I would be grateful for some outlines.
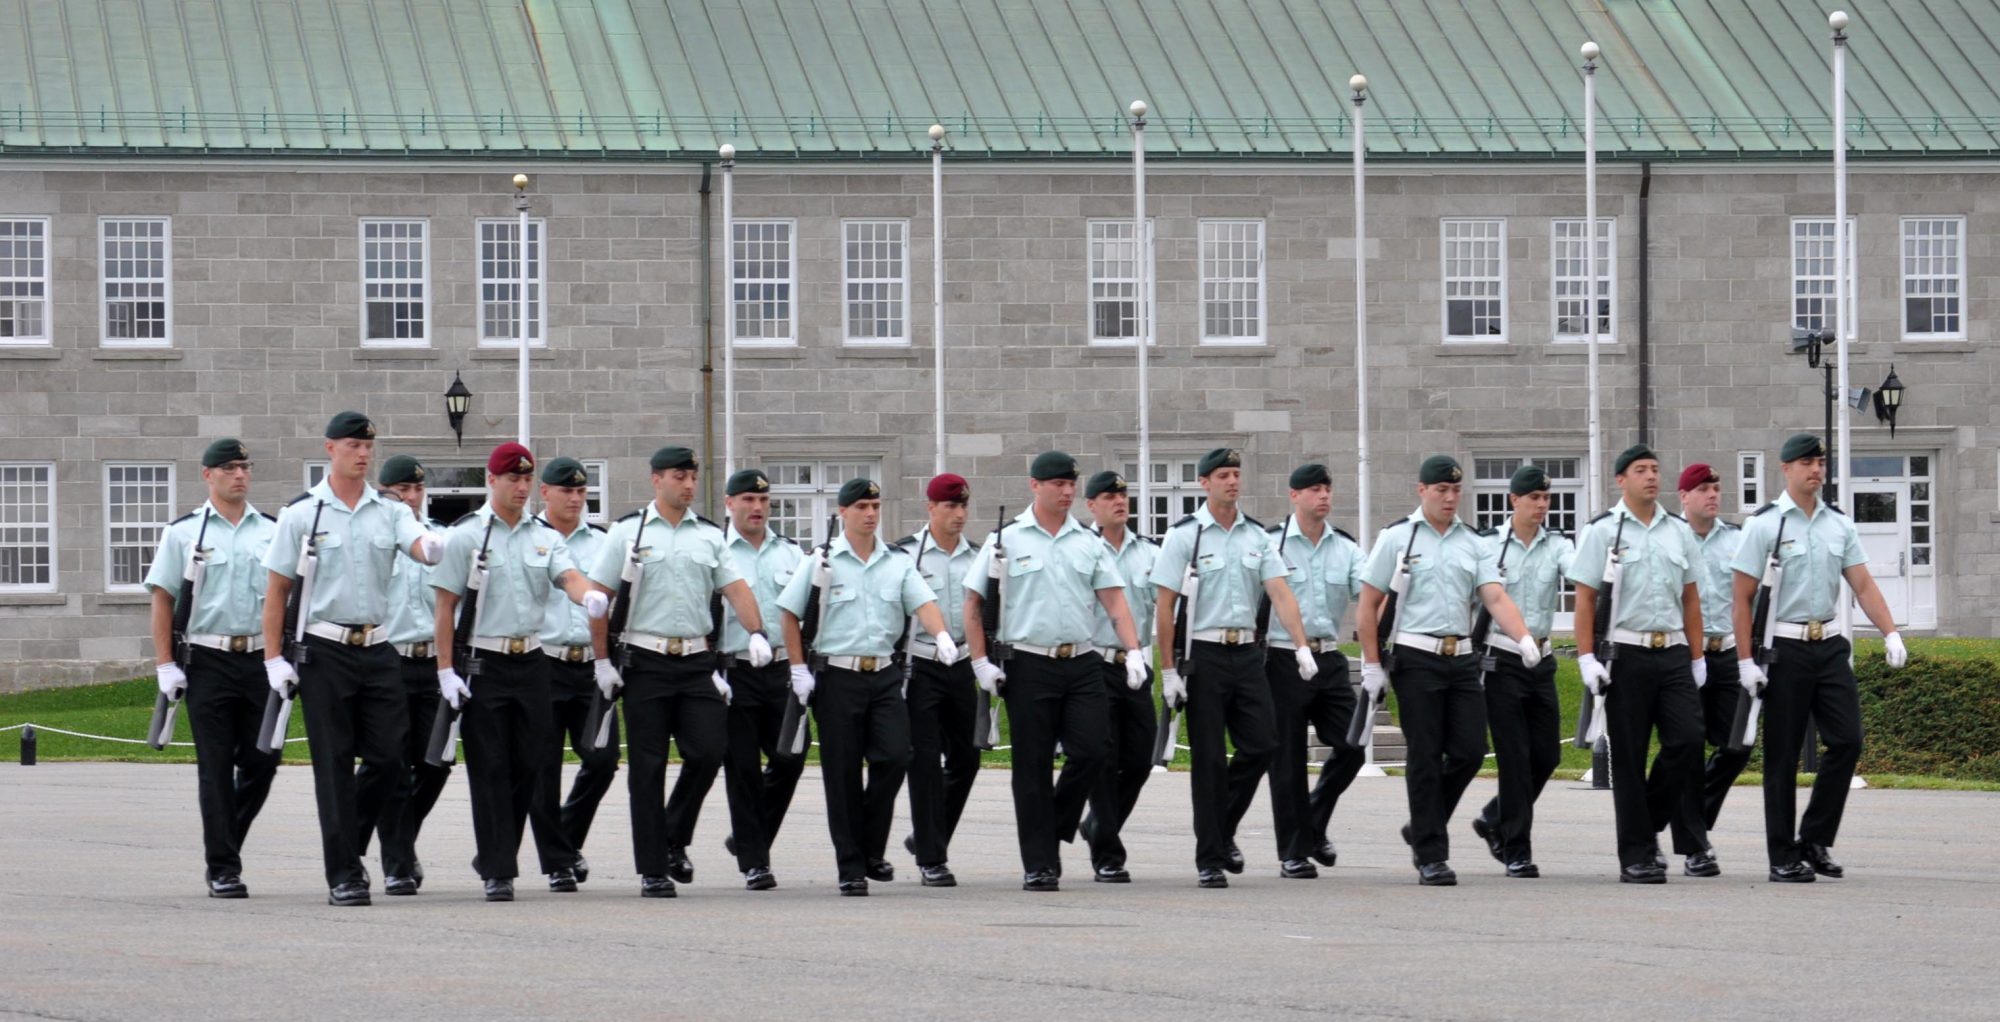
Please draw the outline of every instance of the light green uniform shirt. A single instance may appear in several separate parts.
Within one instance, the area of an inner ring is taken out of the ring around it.
[[[1731,565],[1743,536],[1742,529],[1717,519],[1706,537],[1695,536],[1699,557],[1697,565],[1697,585],[1701,600],[1704,631],[1707,637],[1727,636],[1733,632],[1732,610],[1734,577]]]
[[[1583,528],[1569,576],[1572,581],[1602,591],[1605,569],[1614,539],[1618,539],[1622,570],[1614,597],[1618,608],[1610,627],[1645,632],[1679,632],[1685,629],[1682,599],[1685,585],[1697,581],[1699,553],[1693,532],[1684,520],[1656,506],[1652,522],[1641,523],[1622,500]],[[1621,534],[1619,519],[1625,519]]]
[[[1155,541],[1137,534],[1127,527],[1122,548],[1113,548],[1114,563],[1125,581],[1124,592],[1140,646],[1150,646],[1154,640],[1154,620],[1158,601],[1151,580],[1152,569],[1159,555],[1159,544]],[[1095,628],[1091,641],[1101,647],[1119,649],[1124,648],[1109,614],[1099,602],[1094,609]]]
[[[180,588],[192,548],[199,537],[206,554],[203,580],[187,625],[190,633],[241,636],[261,634],[263,606],[268,577],[261,563],[276,531],[274,521],[246,504],[241,520],[233,526],[206,501],[199,509],[167,525],[143,585],[170,594],[178,607]],[[204,517],[208,524],[202,533]]]
[[[433,568],[406,556],[396,560],[391,577],[391,595],[388,619],[383,623],[390,643],[400,644],[434,641],[436,592],[431,583]],[[441,523],[426,520],[425,526],[434,531],[443,531],[448,527]]]
[[[781,633],[776,631],[780,608],[778,602],[780,596],[806,558],[806,553],[797,542],[768,528],[762,547],[754,546],[737,531],[732,524],[726,528],[727,547],[741,576],[748,582],[759,609],[768,639],[773,639],[774,648],[783,655]],[[737,619],[734,609],[725,601],[723,606],[724,624],[721,647],[724,652],[734,656],[748,651],[749,633]]]
[[[1037,522],[1032,507],[996,530],[1005,547],[1006,561],[999,641],[1044,646],[1091,642],[1099,605],[1096,590],[1118,588],[1126,585],[1107,543],[1067,514],[1053,535]],[[967,571],[963,586],[983,596],[994,557],[995,536],[989,536]]]
[[[1289,583],[1299,604],[1306,636],[1310,639],[1337,639],[1350,602],[1359,595],[1362,578],[1363,557],[1356,541],[1343,531],[1326,524],[1317,543],[1307,539],[1301,531],[1294,516],[1289,516],[1279,528],[1279,551],[1289,571]]]
[[[589,646],[592,642],[589,618],[581,606],[568,599],[566,594],[551,594],[539,635],[544,646]],[[606,534],[603,529],[580,520],[576,530],[563,538],[573,563],[581,570],[595,564]],[[545,517],[538,519],[545,528],[557,531]]]
[[[383,624],[388,619],[392,574],[397,557],[407,557],[411,547],[427,530],[405,504],[366,485],[352,510],[333,495],[329,480],[324,480],[282,510],[263,562],[265,568],[296,581],[302,540],[311,528],[319,507],[318,559],[306,620],[354,626]]]
[[[1205,502],[1194,514],[1174,524],[1163,539],[1150,577],[1154,586],[1181,594],[1190,559],[1195,555],[1197,529],[1200,534],[1200,550],[1195,569],[1200,584],[1194,603],[1187,614],[1188,626],[1192,631],[1253,627],[1265,580],[1287,577],[1287,568],[1273,538],[1258,522],[1239,511],[1230,529],[1219,527]]]
[[[1410,578],[1407,591],[1399,598],[1394,630],[1436,636],[1468,636],[1478,587],[1499,582],[1496,550],[1464,522],[1454,519],[1442,534],[1428,522],[1420,508],[1409,517],[1389,526],[1378,536],[1363,569],[1362,582],[1386,594],[1390,592],[1399,559],[1409,549]]]
[[[690,511],[685,512],[678,525],[671,524],[658,513],[657,503],[649,503],[643,509],[620,518],[608,532],[588,577],[616,593],[625,561],[632,551],[635,535],[639,537],[639,558],[644,569],[626,623],[627,630],[670,638],[699,638],[707,636],[714,626],[710,616],[712,594],[743,577],[728,554],[722,529]]]
[[[483,543],[486,550],[487,580],[479,598],[473,632],[474,636],[515,637],[538,636],[553,598],[569,603],[569,596],[556,589],[565,574],[577,570],[563,537],[536,517],[524,514],[513,527],[497,517],[489,503],[457,522],[447,533],[445,553],[432,572],[433,587],[463,597]]]
[[[1844,514],[1819,499],[1809,520],[1787,492],[1746,520],[1731,568],[1760,580],[1783,520],[1783,546],[1779,554],[1784,573],[1776,598],[1778,620],[1793,623],[1833,620],[1840,597],[1841,573],[1846,568],[1868,563],[1855,524]]]
[[[819,622],[814,651],[823,656],[889,656],[905,629],[907,617],[937,598],[919,574],[912,559],[888,543],[877,540],[866,562],[855,553],[843,530],[830,548],[831,580],[824,596],[825,608]],[[813,563],[809,559],[800,565],[778,599],[779,606],[803,621],[812,588]]]
[[[963,646],[966,640],[963,619],[963,600],[944,597],[960,595],[977,551],[961,534],[956,550],[948,552],[939,547],[927,526],[913,536],[907,537],[895,544],[915,558],[920,575],[934,593],[941,594],[939,602],[949,633],[955,642]]]
[[[1509,596],[1521,614],[1529,634],[1538,639],[1548,639],[1559,606],[1563,581],[1570,570],[1576,555],[1575,545],[1568,536],[1543,527],[1525,548],[1514,532],[1510,514],[1500,524],[1495,534],[1487,539]]]

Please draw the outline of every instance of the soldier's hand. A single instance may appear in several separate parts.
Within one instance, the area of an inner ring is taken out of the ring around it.
[[[594,620],[603,619],[608,614],[609,604],[609,599],[603,592],[593,589],[584,594],[580,604],[585,611],[588,618]]]
[[[1004,671],[986,657],[980,657],[972,660],[972,666],[978,686],[990,696],[997,695],[1000,683],[1005,680]]]
[[[1588,692],[1593,696],[1602,695],[1604,691],[1611,683],[1610,670],[1593,654],[1583,654],[1578,657],[1578,664],[1583,683]]]
[[[1884,638],[1885,652],[1885,657],[1888,667],[1894,670],[1899,670],[1907,664],[1908,652],[1899,632],[1891,632]]]
[[[187,681],[185,674],[176,663],[170,661],[157,665],[156,674],[159,691],[171,700],[178,700],[184,695]]]
[[[468,683],[452,668],[445,668],[438,671],[438,677],[442,696],[455,711],[461,709],[465,700],[472,694]]]
[[[1525,668],[1534,669],[1543,659],[1539,644],[1531,636],[1524,635],[1516,640],[1521,661]]]
[[[1385,670],[1379,662],[1373,663],[1364,661],[1361,671],[1362,685],[1364,692],[1371,703],[1379,702],[1381,694],[1388,684],[1388,678]]]
[[[802,664],[795,664],[790,667],[790,683],[792,691],[802,704],[809,703],[814,690],[816,686],[816,682],[809,668]]]
[[[623,683],[619,670],[607,659],[596,659],[594,663],[594,679],[601,694],[607,701],[616,699]]]
[[[1298,672],[1302,681],[1311,681],[1318,675],[1319,669],[1317,662],[1312,650],[1308,648],[1300,648],[1295,651],[1295,657],[1298,667]]]
[[[1739,669],[1739,684],[1752,698],[1758,695],[1767,682],[1767,677],[1753,658],[1743,658],[1738,661]]]
[[[770,664],[774,658],[773,650],[768,639],[762,631],[751,633],[748,641],[747,658],[753,668],[761,668]]]
[[[443,534],[435,531],[423,533],[417,540],[417,559],[428,565],[435,565],[441,557],[445,546],[445,538]]]
[[[1177,708],[1185,706],[1187,695],[1186,683],[1177,668],[1168,667],[1161,672],[1162,697],[1168,707]]]
[[[723,671],[714,671],[712,675],[712,682],[726,705],[732,701],[733,691]]]
[[[1691,667],[1695,683],[1698,691],[1705,687],[1708,677],[1708,671],[1705,657],[1696,657],[1692,662]]]
[[[946,632],[939,632],[933,636],[938,655],[939,665],[948,667],[957,662],[960,656],[960,650],[955,641]]]
[[[280,656],[267,659],[264,663],[269,687],[282,697],[289,698],[293,688],[298,684],[298,677],[290,662]]]

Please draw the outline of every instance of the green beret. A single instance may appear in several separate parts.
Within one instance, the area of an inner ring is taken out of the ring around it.
[[[1289,480],[1289,488],[1293,490],[1302,490],[1321,485],[1331,486],[1332,480],[1330,472],[1325,465],[1318,463],[1311,463],[1297,467],[1291,474]]]
[[[1129,489],[1124,478],[1114,470],[1103,470],[1090,477],[1084,488],[1085,499],[1089,500],[1108,493],[1126,494]]]
[[[350,438],[368,440],[376,439],[376,429],[364,413],[349,410],[338,413],[329,421],[325,431],[325,438],[337,440]]]
[[[407,483],[421,483],[425,481],[426,471],[417,458],[406,454],[399,454],[386,459],[379,470],[378,484],[384,487]]]
[[[1634,462],[1641,460],[1649,460],[1659,461],[1658,455],[1646,444],[1640,443],[1626,449],[1618,455],[1614,462],[1614,476],[1623,475]]]
[[[1419,471],[1419,482],[1423,485],[1430,485],[1461,482],[1463,474],[1459,464],[1455,459],[1447,455],[1440,454],[1428,457],[1421,463]]]
[[[221,438],[208,445],[202,456],[201,463],[204,468],[215,468],[236,461],[248,461],[249,456],[242,442],[235,438]]]
[[[1240,468],[1242,463],[1240,451],[1232,448],[1217,448],[1204,455],[1200,460],[1198,466],[1198,477],[1205,478],[1220,468],[1228,467]]]
[[[1544,469],[1535,464],[1524,464],[1511,475],[1509,490],[1513,495],[1524,495],[1535,492],[1549,491],[1552,487],[1550,477]]]
[[[1791,437],[1783,444],[1780,454],[1780,462],[1790,462],[1806,458],[1825,457],[1826,450],[1821,438],[1815,434],[1801,433]]]
[[[838,505],[844,509],[861,500],[879,500],[881,495],[880,489],[877,483],[865,478],[854,478],[843,484],[838,493]]]
[[[1031,464],[1030,473],[1031,479],[1035,481],[1048,481],[1061,479],[1074,480],[1080,478],[1076,458],[1060,450],[1050,450],[1037,455]]]
[[[693,450],[682,446],[669,446],[658,449],[650,459],[651,471],[663,471],[679,469],[697,470],[699,466]]]
[[[725,495],[731,497],[747,493],[768,493],[770,488],[768,477],[760,468],[746,468],[735,473],[727,479]]]
[[[567,456],[554,458],[544,466],[540,476],[541,483],[548,485],[562,487],[587,487],[588,477],[586,469],[578,460]]]

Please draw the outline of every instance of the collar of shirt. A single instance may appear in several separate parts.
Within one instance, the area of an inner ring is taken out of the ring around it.
[[[233,524],[213,505],[212,501],[205,501],[199,510],[195,523],[198,527],[208,515],[221,520],[222,524],[233,529],[237,529],[263,519],[259,511],[249,502],[245,502],[242,516]]]
[[[359,513],[367,504],[376,503],[386,506],[392,501],[375,487],[364,484],[362,488],[362,496],[351,509],[338,497],[333,493],[329,476],[308,490],[308,496],[318,500],[322,500],[330,507],[351,513]],[[393,503],[401,504],[399,499]]]
[[[928,524],[916,533],[917,545],[913,553],[945,550],[935,540]],[[970,544],[961,531],[958,545],[955,549],[946,552],[949,559],[956,559],[962,556],[968,556],[978,552]]]
[[[738,531],[733,521],[724,528],[726,546],[733,547],[740,543],[759,554],[772,549],[774,543],[783,543],[767,527],[762,544],[754,544]]]
[[[1210,510],[1208,503],[1204,501],[1202,505],[1193,515],[1199,525],[1203,528],[1213,527],[1225,532],[1232,532],[1244,528],[1257,528],[1240,509],[1236,510],[1233,524],[1225,529],[1218,523]]]
[[[1697,533],[1696,538],[1699,545],[1704,548],[1708,547],[1712,541],[1724,536],[1735,527],[1717,517],[1706,536]],[[1690,521],[1690,530],[1694,527]]]
[[[1514,527],[1514,516],[1510,514],[1502,520],[1500,527],[1501,532],[1506,538],[1509,544],[1522,547],[1524,553],[1532,553],[1534,549],[1549,539],[1550,532],[1546,525],[1538,527],[1536,534],[1528,543],[1522,544]]]
[[[1609,520],[1615,524],[1618,515],[1623,514],[1649,532],[1674,518],[1663,506],[1655,505],[1653,518],[1650,522],[1644,521],[1621,499],[1611,509],[1613,517]]]
[[[1052,534],[1042,527],[1037,519],[1034,509],[1032,505],[1011,521],[1034,529],[1053,539],[1059,539],[1072,532],[1085,531],[1084,527],[1068,514],[1063,514],[1061,526]]]
[[[871,566],[888,553],[888,544],[880,539],[879,535],[874,539],[872,556],[864,560],[853,550],[844,529],[831,545],[831,554],[837,556],[843,554],[866,567]]]
[[[1809,517],[1793,498],[1787,489],[1775,500],[1776,508],[1781,517],[1787,514],[1795,514],[1809,524],[1824,515],[1834,513],[1823,497],[1815,500],[1813,512]]]
[[[1451,524],[1441,532],[1433,527],[1420,506],[1405,520],[1428,528],[1442,539],[1462,529],[1468,532],[1472,532],[1471,528],[1461,520],[1455,517],[1451,520]]]
[[[527,515],[524,508],[517,522],[510,526],[505,520],[498,517],[490,500],[478,507],[473,513],[483,519],[493,520],[500,531],[512,534],[536,528],[541,524],[536,516]]]
[[[530,518],[538,524],[561,536],[566,542],[578,535],[590,532],[592,527],[584,519],[579,518],[577,527],[565,534],[544,515],[535,515]]]
[[[1287,542],[1293,537],[1297,537],[1305,541],[1315,553],[1336,535],[1335,529],[1330,523],[1323,521],[1321,525],[1321,534],[1318,540],[1313,540],[1306,536],[1300,528],[1295,514],[1288,515],[1284,531],[1281,537],[1281,542]]]

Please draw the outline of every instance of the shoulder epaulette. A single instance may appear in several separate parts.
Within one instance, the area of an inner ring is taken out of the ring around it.
[[[1262,522],[1251,516],[1244,514],[1242,516],[1243,520],[1254,527],[1265,529],[1269,531],[1270,527],[1266,526]]]
[[[894,540],[890,545],[899,548],[917,541],[918,536],[914,533]]]
[[[1475,534],[1482,537],[1491,537],[1498,534],[1497,527],[1489,526],[1475,530]]]
[[[554,527],[543,515],[537,514],[532,519],[535,523],[545,527],[553,529]]]
[[[305,501],[311,496],[310,491],[306,491],[286,502],[285,506],[288,507]]]
[[[1338,527],[1333,527],[1332,531],[1336,534],[1347,539],[1349,542],[1354,543],[1358,546],[1358,540],[1348,532]]]
[[[1268,534],[1277,535],[1282,532],[1284,527],[1282,523],[1277,526],[1269,526],[1265,527],[1265,530]]]
[[[719,531],[721,530],[721,526],[701,515],[695,513],[694,517],[697,522],[706,525]]]
[[[1139,534],[1135,532],[1130,534],[1139,539],[1157,546],[1162,542],[1156,538]]]
[[[1844,516],[1848,513],[1836,502],[1830,501],[1825,501],[1826,506],[1835,512]]]
[[[464,515],[459,519],[451,523],[451,527],[455,527],[477,517],[477,510]]]
[[[591,530],[601,533],[605,533],[608,531],[604,526],[593,523],[586,523],[586,527]]]
[[[1599,521],[1609,518],[1613,515],[1613,511],[1607,510],[1590,519],[1589,524],[1594,524]]]
[[[1751,517],[1755,517],[1763,514],[1771,510],[1776,506],[1774,501],[1764,504],[1751,513]]]
[[[1685,524],[1687,521],[1686,517],[1682,514],[1671,511],[1667,511],[1670,517],[1681,520]]]
[[[616,521],[620,522],[640,517],[644,512],[644,508],[631,512],[619,517]]]
[[[269,521],[276,522],[277,520],[276,516],[270,514],[265,512],[259,511],[258,514],[262,517]]]
[[[1174,523],[1170,528],[1177,528],[1183,525],[1189,524],[1197,521],[1196,516],[1190,513]]]
[[[176,525],[195,518],[200,514],[200,510],[198,509],[181,516],[169,523],[169,526]]]
[[[897,545],[891,544],[886,548],[890,551],[914,558],[914,554],[907,548]]]

